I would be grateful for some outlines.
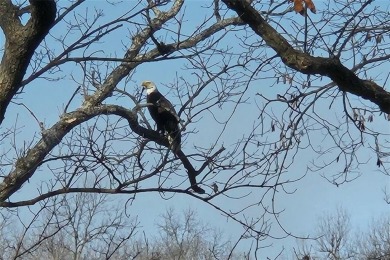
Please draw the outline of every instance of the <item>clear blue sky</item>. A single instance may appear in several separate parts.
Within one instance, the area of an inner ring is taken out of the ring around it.
[[[354,181],[337,187],[332,185],[320,176],[321,172],[309,173],[300,181],[287,186],[290,191],[296,190],[293,194],[277,193],[276,209],[285,210],[279,217],[284,228],[295,235],[300,236],[310,235],[315,228],[318,218],[326,212],[333,212],[340,206],[346,209],[351,215],[351,222],[354,227],[365,228],[372,218],[385,214],[390,214],[390,207],[383,200],[383,188],[390,190],[390,177],[378,172],[373,158],[369,164],[362,166],[361,171],[364,174]],[[190,207],[196,210],[200,218],[205,222],[224,231],[227,237],[231,237],[233,241],[242,233],[241,227],[201,201],[188,196],[176,195],[168,200],[162,199],[159,194],[140,194],[131,207],[130,213],[137,214],[147,234],[153,235],[156,230],[154,224],[158,216],[168,208],[173,207],[178,210]],[[70,79],[70,75],[79,76],[78,68],[73,64],[67,64],[65,69],[67,76],[58,82],[50,83],[43,80],[35,82],[26,88],[25,93],[21,96],[25,104],[34,111],[35,115],[49,127],[57,120],[67,99],[78,85]],[[179,100],[172,97],[172,93],[162,85],[174,83],[176,76],[183,77],[190,81],[195,80],[190,71],[184,70],[185,60],[175,60],[167,62],[141,65],[135,72],[130,83],[125,87],[139,87],[140,83],[146,79],[154,81],[160,87],[160,91],[170,97],[173,102],[177,104]],[[236,112],[232,121],[221,142],[227,148],[231,147],[246,131],[244,126],[257,116],[256,98],[253,94],[260,91],[265,94],[275,97],[278,92],[287,86],[280,84],[275,88],[266,87],[271,81],[264,80],[254,82],[245,96],[249,98],[249,103],[245,105]],[[6,117],[6,124],[10,127],[14,122],[14,116],[18,114],[20,126],[25,125],[20,136],[29,141],[39,130],[37,123],[25,109],[16,105],[11,105]],[[204,116],[196,124],[199,133],[188,138],[183,146],[184,151],[190,152],[193,144],[200,144],[206,145],[214,140],[209,137],[218,127],[210,116]],[[184,33],[191,30],[203,16],[204,9],[199,8],[200,4],[207,4],[211,1],[189,1],[186,8],[186,26],[182,28]],[[282,248],[286,247],[286,255],[290,255],[289,248],[295,245],[295,239],[288,238],[283,240],[265,240],[264,245],[274,245],[263,251],[266,256],[276,256]],[[305,174],[308,161],[317,156],[303,151],[288,172],[290,178],[296,178]],[[108,53],[115,53],[120,57],[123,52],[123,45],[116,39],[126,32],[125,28],[120,32],[102,40],[102,44],[98,48],[104,47]],[[89,8],[110,8],[111,13],[105,12],[105,21],[123,11],[115,9],[102,1],[89,1],[80,9]],[[220,197],[217,203],[225,208],[239,208],[242,204],[242,200],[234,200]],[[254,208],[245,212],[247,218],[259,216],[259,212]],[[276,237],[284,235],[275,224],[271,231],[272,235]],[[223,40],[220,44],[229,43],[237,49],[234,37]],[[388,122],[376,123],[378,128],[390,129]],[[50,33],[59,35],[64,34],[60,26]],[[20,196],[24,196],[31,192],[36,192],[33,186],[30,191],[25,189]],[[249,241],[240,245],[243,250],[249,245]],[[121,36],[124,44],[129,44],[129,39]],[[42,176],[37,176],[32,182],[39,182]],[[299,23],[303,21],[302,17],[296,16]],[[125,83],[121,82],[118,87],[124,88]],[[328,142],[319,138],[318,142]],[[17,141],[22,145],[22,138]],[[322,7],[318,3],[317,10]],[[0,42],[5,39],[1,35]],[[223,114],[226,110],[218,112]],[[57,46],[56,51],[61,51]]]

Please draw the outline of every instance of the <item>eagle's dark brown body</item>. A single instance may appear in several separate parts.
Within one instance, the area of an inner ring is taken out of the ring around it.
[[[147,103],[153,104],[153,106],[148,106],[148,109],[151,116],[156,123],[157,127],[157,131],[167,134],[170,141],[172,145],[173,150],[180,148],[181,140],[181,135],[179,125],[179,119],[172,105],[161,93],[157,91],[153,91],[147,95]]]
[[[166,134],[172,151],[187,167],[186,167],[189,178],[190,184],[191,182],[191,187],[196,193],[203,194],[206,192],[196,184],[196,170],[192,166],[181,149],[181,132],[179,127],[180,119],[177,114],[173,106],[157,89],[154,83],[150,81],[143,81],[142,86],[147,90],[147,103],[152,104],[147,107],[152,118],[155,122],[157,126],[157,130],[161,133]]]
[[[147,103],[154,104],[148,107],[151,116],[156,123],[157,127],[157,131],[161,133],[166,134],[170,144],[171,148],[175,153],[181,149],[180,145],[181,143],[181,134],[179,126],[180,120],[173,106],[157,89],[154,83],[150,81],[143,81],[142,86],[147,90]]]

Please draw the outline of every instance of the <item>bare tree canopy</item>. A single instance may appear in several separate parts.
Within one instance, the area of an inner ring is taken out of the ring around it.
[[[340,260],[355,259],[362,260],[381,259],[385,260],[390,259],[390,216],[382,216],[371,222],[367,231],[363,232],[352,228],[350,221],[351,216],[344,209],[340,208],[336,212],[320,217],[316,233],[317,239],[311,243],[307,240],[304,241],[303,245],[296,249],[294,254],[296,259],[324,259]]]
[[[281,210],[276,206],[278,195],[291,193],[308,172],[316,173],[337,187],[362,175],[362,167],[389,175],[389,147],[390,93],[388,89],[390,26],[389,4],[384,1],[363,0],[301,1],[260,1],[236,0],[190,1],[181,0],[115,1],[22,1],[0,0],[0,25],[4,42],[1,50],[0,79],[0,135],[1,153],[0,206],[5,210],[26,206],[38,208],[63,195],[75,196],[79,193],[120,194],[127,196],[126,209],[136,199],[138,194],[157,193],[165,199],[177,196],[201,201],[244,227],[242,239],[251,238],[259,242],[272,236],[269,218],[273,218],[286,235],[291,235],[279,220]],[[158,88],[172,103],[177,113],[181,134],[181,149],[171,149],[168,138],[157,129],[146,108],[159,105],[147,103],[141,85],[144,80],[154,81]],[[256,210],[255,216],[245,214]],[[257,242],[255,251],[262,246]]]

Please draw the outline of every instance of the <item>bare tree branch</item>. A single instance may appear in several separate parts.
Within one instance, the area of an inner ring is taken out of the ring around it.
[[[45,1],[31,0],[31,17],[25,26],[22,25],[18,17],[18,10],[11,2],[7,0],[0,3],[0,12],[2,15],[0,19],[0,25],[5,33],[7,42],[3,57],[0,66],[0,124],[3,122],[6,110],[10,101],[20,88],[20,84],[26,71],[31,58],[35,50],[47,34],[54,22],[56,14],[56,5],[54,0]],[[17,31],[20,33],[15,33]]]
[[[264,39],[267,44],[277,53],[285,64],[291,68],[305,74],[317,74],[328,77],[334,81],[341,90],[359,96],[376,104],[385,113],[390,114],[390,93],[373,81],[369,80],[361,79],[353,72],[342,64],[337,57],[324,58],[322,57],[314,57],[308,54],[295,49],[286,39],[267,23],[257,10],[246,0],[222,0],[229,8],[237,12],[240,18],[250,26],[254,32]],[[331,57],[334,54],[330,53]]]

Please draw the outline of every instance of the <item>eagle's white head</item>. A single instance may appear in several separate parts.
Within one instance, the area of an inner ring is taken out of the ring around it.
[[[143,81],[141,85],[142,86],[146,89],[148,95],[149,94],[153,92],[157,91],[157,87],[156,86],[152,81],[146,80],[147,81]]]

